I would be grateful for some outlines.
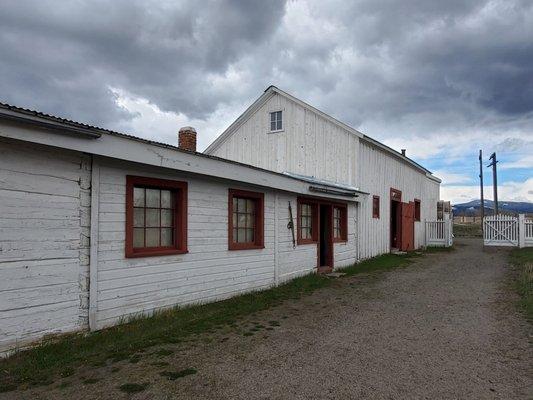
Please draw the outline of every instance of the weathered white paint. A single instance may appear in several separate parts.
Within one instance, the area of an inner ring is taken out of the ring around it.
[[[252,115],[222,144],[210,153],[216,156],[245,163],[278,172],[286,171],[352,185],[356,185],[355,176],[358,164],[358,137],[325,117],[313,112],[285,96],[274,94]],[[269,133],[269,113],[273,110],[281,110],[283,114],[283,131],[275,133]]]
[[[98,281],[97,277],[98,261],[98,244],[99,220],[100,181],[100,167],[97,158],[93,158],[92,167],[91,192],[90,248],[90,257],[89,274],[90,278],[89,289],[89,325],[90,329],[96,329],[97,323],[97,309]]]
[[[247,185],[230,183],[147,167],[141,167],[128,163],[100,160],[100,177],[98,260],[98,283],[97,328],[117,324],[120,319],[141,313],[145,314],[161,308],[219,300],[252,290],[259,290],[313,271],[317,263],[316,245],[300,246],[293,248],[291,231],[286,227],[289,220],[288,203],[296,204],[297,195],[258,188]],[[125,186],[127,174],[147,176],[188,182],[188,253],[172,256],[124,259],[125,224]],[[265,193],[265,248],[256,250],[228,251],[228,192],[229,188],[261,191]],[[355,249],[355,236],[346,244],[336,246],[336,255],[346,263],[353,257],[347,255]]]
[[[372,257],[390,251],[390,188],[402,190],[402,202],[421,200],[421,219],[436,220],[436,204],[439,199],[439,180],[411,161],[383,145],[351,129],[285,93],[275,90],[260,103],[256,105],[238,124],[233,126],[207,149],[207,153],[279,172],[290,172],[358,187],[365,192],[369,192],[371,196],[361,196],[354,218],[353,231],[348,232],[359,237],[358,247],[355,251],[355,259]],[[283,111],[283,132],[269,133],[269,112],[275,110]],[[415,222],[415,247],[423,246],[425,242],[423,222]],[[372,195],[380,196],[380,219],[372,219]]]
[[[390,189],[392,188],[402,191],[402,202],[413,202],[415,198],[421,200],[421,221],[415,222],[415,249],[425,245],[425,237],[424,220],[436,220],[437,212],[437,202],[439,198],[439,183],[429,179],[422,173],[386,153],[369,143],[360,142],[360,158],[361,166],[358,180],[362,188],[371,194],[360,203],[359,210],[359,233],[360,257],[363,259],[390,252]],[[378,195],[380,199],[380,219],[372,218],[372,195]]]
[[[89,194],[91,166],[89,157],[80,153],[56,150],[12,140],[0,139],[0,352],[17,345],[21,346],[46,334],[78,330],[87,327],[88,282],[90,203]]]

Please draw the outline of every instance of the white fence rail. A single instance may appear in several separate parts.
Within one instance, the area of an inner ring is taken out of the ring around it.
[[[533,246],[533,220],[527,219],[522,213],[518,217],[499,214],[501,215],[486,216],[483,221],[483,225],[484,245],[489,246],[502,246],[525,247]]]
[[[447,217],[445,220],[429,221],[425,221],[426,242],[426,246],[433,247],[449,247],[453,245],[453,221]]]

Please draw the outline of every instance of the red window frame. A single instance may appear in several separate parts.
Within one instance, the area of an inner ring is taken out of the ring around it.
[[[334,203],[332,212],[333,232],[333,242],[347,242],[348,238],[347,237],[347,204],[338,204]],[[340,237],[335,237],[335,209],[340,209]]]
[[[297,201],[297,245],[313,244],[318,242],[318,202],[310,199],[302,198],[298,198]],[[303,238],[301,234],[301,206],[305,204],[311,206],[311,238]]]
[[[402,192],[399,190],[392,188],[390,188],[390,196],[391,200],[393,200],[401,202],[402,198]]]
[[[128,175],[126,178],[126,229],[125,252],[126,258],[158,256],[187,253],[187,183],[178,181]],[[164,190],[169,190],[174,193],[173,200],[174,198],[173,246],[133,248],[133,241],[134,187],[140,187]]]
[[[414,199],[414,215],[415,221],[420,221],[421,219],[421,201],[418,199]]]
[[[228,250],[235,250],[260,249],[264,248],[264,193],[241,190],[233,189],[228,189]],[[256,212],[255,219],[254,242],[242,243],[234,242],[233,237],[233,202],[235,198],[243,198],[255,201],[255,208]]]
[[[380,217],[380,197],[376,195],[374,195],[372,201],[372,214],[373,218],[379,219]]]

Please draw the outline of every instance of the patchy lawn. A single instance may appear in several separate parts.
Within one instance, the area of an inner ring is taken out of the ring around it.
[[[71,376],[81,367],[91,367],[96,369],[119,361],[126,360],[133,364],[139,361],[141,353],[153,346],[184,342],[191,336],[206,332],[213,332],[220,329],[238,329],[235,322],[240,318],[277,305],[289,299],[297,299],[329,285],[332,280],[324,276],[312,274],[294,280],[275,288],[243,295],[219,302],[182,308],[176,308],[158,313],[151,317],[134,319],[122,325],[96,332],[64,335],[43,343],[32,349],[21,351],[6,359],[0,360],[0,393],[35,386],[48,385],[59,379]],[[383,255],[354,265],[343,270],[347,275],[376,273],[406,266],[423,253],[418,252],[405,255]],[[144,390],[146,383],[140,384],[126,384],[120,387],[122,391],[132,393]],[[168,380],[197,372],[191,368],[186,370],[166,373]],[[164,356],[173,350],[159,349],[156,355]],[[278,321],[270,321],[268,330],[278,325]],[[97,382],[87,378],[83,383],[89,385]],[[253,334],[245,331],[242,335]]]
[[[510,257],[511,263],[517,268],[516,283],[516,289],[520,296],[521,297],[520,304],[526,315],[529,321],[533,322],[533,248],[523,248],[521,249],[515,249],[511,252]]]

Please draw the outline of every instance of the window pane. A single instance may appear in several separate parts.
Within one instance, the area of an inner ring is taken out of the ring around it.
[[[144,229],[140,228],[142,229],[134,229],[133,232],[133,247],[135,248],[139,248],[144,247]]]
[[[275,131],[276,129],[276,122],[271,122],[270,129],[271,131]]]
[[[247,230],[239,228],[238,231],[237,242],[241,243],[245,242],[245,237],[246,233],[245,231]]]
[[[134,206],[139,207],[144,207],[144,199],[145,189],[143,188],[134,187]]]
[[[137,227],[144,227],[144,208],[134,208],[134,226]]]
[[[248,213],[255,214],[255,202],[252,200],[247,200],[247,207],[246,212]]]
[[[161,212],[161,226],[170,227],[174,226],[173,225],[173,214],[172,210],[168,210],[162,209]],[[149,211],[153,211],[151,210],[146,210]]]
[[[238,240],[238,232],[237,228],[234,228],[232,234],[232,238],[233,242],[237,242]]]
[[[233,198],[233,202],[232,200],[233,206],[233,211],[235,214],[238,210],[238,200],[237,198]]]
[[[233,226],[231,227],[236,228],[238,225],[238,215],[235,211],[233,214],[232,220],[232,224]]]
[[[173,244],[173,236],[172,231],[174,231],[170,228],[164,228],[162,229],[161,230],[161,246],[172,246]]]
[[[238,214],[238,225],[237,225],[239,228],[247,226],[246,225],[246,214]]]
[[[241,213],[245,211],[245,204],[246,200],[241,198],[237,198],[238,204],[238,212],[242,212]]]
[[[249,243],[254,241],[254,230],[252,229],[246,229],[246,242],[250,242]]]
[[[146,209],[146,226],[149,227],[159,227],[159,213],[160,215],[159,209]]]
[[[172,193],[168,190],[161,190],[161,207],[166,208],[173,208],[172,199]]]
[[[160,207],[160,190],[154,189],[146,189],[146,207]]]
[[[255,226],[255,219],[253,214],[247,214],[246,217],[246,226],[249,228],[254,228]]]
[[[276,120],[276,114],[277,113],[273,112],[271,114],[270,112],[271,122],[277,121]]]
[[[280,119],[278,122],[277,120],[277,125],[276,129],[279,130],[283,129],[282,128],[282,122]]]
[[[159,228],[148,228],[150,229],[146,229],[146,247],[159,247],[159,236],[160,232]]]

